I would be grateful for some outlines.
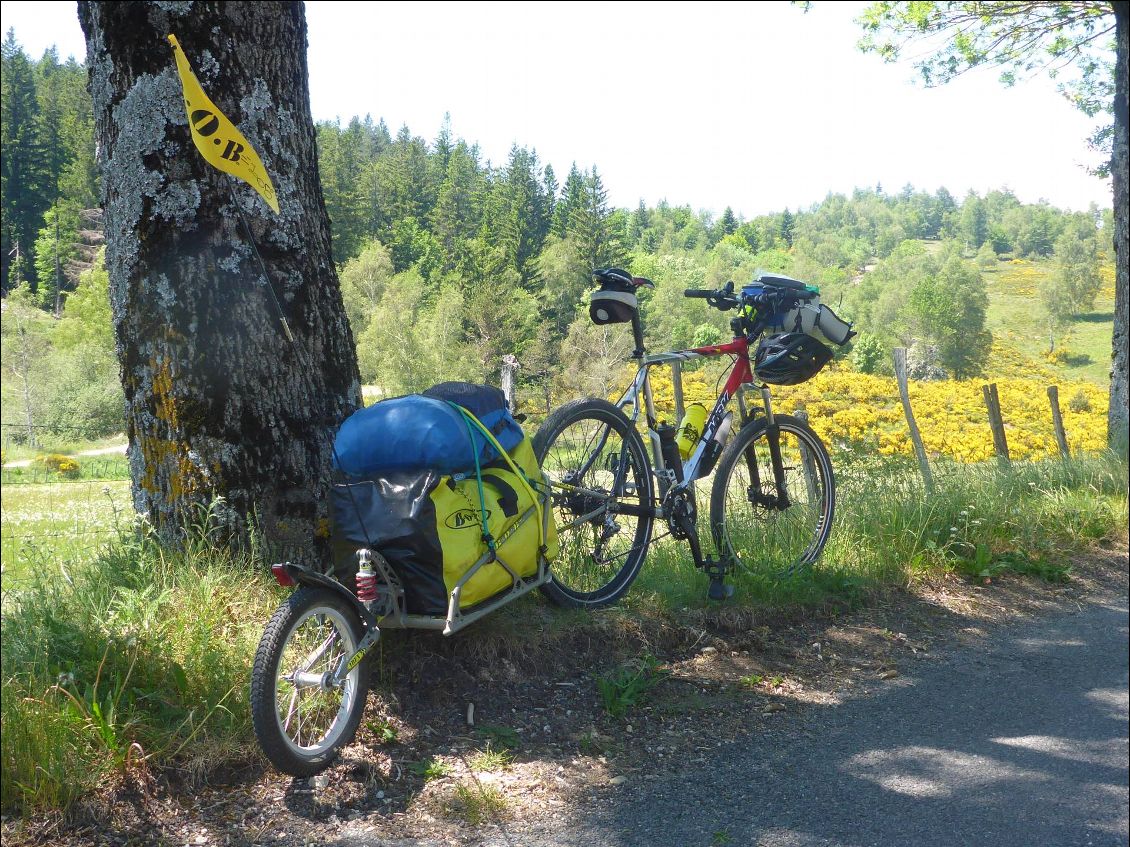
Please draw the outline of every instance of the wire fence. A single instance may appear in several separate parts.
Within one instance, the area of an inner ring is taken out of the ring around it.
[[[133,514],[128,479],[86,480],[11,483],[6,480],[0,488],[0,562],[4,591],[8,590],[34,572],[58,572],[58,568],[92,558],[123,530],[132,524]]]
[[[66,445],[96,440],[106,436],[104,428],[93,423],[85,426],[78,426],[55,424],[38,424],[7,420],[0,422],[0,445],[6,453],[14,449],[25,448],[32,450],[43,450],[51,445]]]

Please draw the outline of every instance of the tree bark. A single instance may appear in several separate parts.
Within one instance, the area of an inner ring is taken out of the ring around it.
[[[328,526],[325,488],[329,479],[333,427],[361,401],[355,350],[331,257],[330,232],[318,175],[314,128],[308,103],[305,10],[298,2],[79,2],[79,16],[85,36],[103,193],[111,307],[124,388],[133,502],[166,539],[176,539],[209,507],[229,538],[246,539],[256,525],[271,554],[293,558],[323,555]],[[176,35],[205,91],[257,151],[273,179],[281,210],[276,216],[250,187],[208,166],[192,143],[174,60],[166,35]],[[238,199],[271,278],[265,281],[234,202]],[[272,289],[295,337],[294,345],[284,336]]]
[[[1108,436],[1110,445],[1126,454],[1128,446],[1128,347],[1128,286],[1130,282],[1130,139],[1128,135],[1128,78],[1130,74],[1130,1],[1116,0],[1113,4],[1116,22],[1116,56],[1113,148],[1112,153],[1112,167],[1115,264],[1115,306],[1112,345],[1112,361],[1108,421]]]

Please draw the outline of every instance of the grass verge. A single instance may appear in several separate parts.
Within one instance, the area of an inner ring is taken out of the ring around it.
[[[836,510],[830,541],[815,568],[789,576],[746,570],[735,575],[736,593],[731,605],[751,611],[812,608],[831,603],[838,605],[857,603],[870,589],[885,585],[908,586],[929,573],[954,572],[973,577],[990,577],[1007,572],[1027,574],[1057,582],[1066,577],[1066,558],[1127,523],[1127,462],[1111,452],[1076,459],[1018,463],[1004,469],[993,463],[935,465],[935,490],[928,495],[913,459],[898,457],[857,457],[849,464],[841,452],[834,455],[837,487]],[[685,544],[666,539],[654,545],[643,570],[623,603],[635,615],[677,615],[692,610],[716,608],[706,598],[707,580],[692,564]]]
[[[2,662],[2,809],[29,814],[38,809],[65,809],[81,797],[105,785],[108,777],[131,767],[161,766],[173,762],[186,771],[207,771],[220,763],[248,758],[252,743],[247,699],[250,660],[267,618],[281,594],[257,564],[253,550],[240,554],[223,551],[214,544],[208,518],[203,519],[182,551],[170,552],[143,536],[120,536],[93,561],[67,570],[49,564],[4,597],[0,654]]]
[[[119,537],[118,526],[132,509],[129,505],[129,483],[125,481],[104,481],[94,482],[75,481],[38,484],[3,485],[2,535],[0,539],[4,591],[20,586],[26,574],[38,571],[69,571],[100,556],[108,545]]]
[[[252,657],[266,620],[283,597],[252,550],[238,555],[214,546],[208,520],[203,518],[182,551],[172,552],[141,536],[120,536],[91,561],[63,568],[49,559],[15,590],[4,592],[2,626],[2,802],[4,811],[29,815],[40,809],[65,809],[130,767],[172,767],[201,774],[221,764],[255,758],[246,694]],[[1111,454],[1074,460],[1016,464],[1005,471],[994,466],[939,466],[936,490],[927,496],[912,463],[882,459],[840,460],[836,524],[823,560],[812,570],[786,579],[756,572],[738,575],[734,600],[720,606],[707,603],[705,577],[691,566],[685,544],[658,542],[633,589],[619,606],[596,615],[538,609],[525,602],[485,621],[461,644],[530,662],[590,640],[608,661],[617,659],[609,628],[653,634],[702,627],[730,616],[742,621],[772,611],[794,612],[861,602],[872,588],[907,585],[942,571],[987,580],[1009,571],[1055,580],[1066,578],[1069,555],[1126,525],[1127,463]],[[658,660],[641,661],[599,678],[594,696],[603,696],[609,713],[624,713],[663,678]],[[476,732],[498,749],[514,747],[518,737],[505,727],[482,727]],[[479,817],[481,794],[460,798],[469,818]],[[381,643],[412,658],[412,636]],[[420,763],[424,778],[443,775]],[[530,643],[530,627],[539,626],[536,647]]]

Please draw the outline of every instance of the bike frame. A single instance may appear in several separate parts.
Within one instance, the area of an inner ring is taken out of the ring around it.
[[[753,373],[749,356],[749,339],[739,335],[728,343],[640,356],[641,363],[633,382],[615,404],[623,411],[629,406],[633,408],[628,418],[637,426],[642,411],[645,415],[654,467],[660,483],[660,503],[671,487],[680,486],[690,487],[697,478],[707,448],[723,423],[731,400],[736,396],[738,400],[740,423],[748,421],[743,395],[744,390],[753,384]],[[732,355],[735,360],[722,391],[708,415],[701,434],[690,456],[682,465],[682,483],[663,458],[659,435],[656,430],[657,422],[649,375],[652,367],[671,364],[677,416],[680,420],[683,414],[681,374],[681,364],[692,359]],[[767,386],[761,386],[761,393],[768,420],[773,421],[770,393]],[[639,400],[641,393],[644,401],[641,407]],[[661,507],[656,516],[663,516]]]

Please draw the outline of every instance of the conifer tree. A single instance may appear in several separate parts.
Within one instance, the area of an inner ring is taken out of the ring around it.
[[[15,275],[28,280],[34,291],[36,282],[31,252],[45,211],[52,200],[44,147],[41,140],[40,111],[36,94],[33,62],[16,42],[14,31],[10,29],[0,49],[0,175],[3,201],[2,278],[0,284],[6,289],[14,286],[13,265],[17,249],[23,260],[15,267]]]
[[[475,153],[461,140],[456,145],[449,158],[446,175],[438,190],[437,200],[429,219],[431,229],[442,251],[444,263],[442,269],[446,274],[458,267],[466,257],[466,244],[476,233],[481,223],[484,181]]]
[[[780,238],[790,249],[793,245],[795,220],[790,210],[786,207],[780,218],[779,233]]]
[[[585,178],[574,161],[571,167],[562,191],[561,200],[556,204],[551,229],[552,234],[559,238],[565,237],[569,227],[569,222],[575,208],[583,204],[585,191]]]
[[[719,227],[723,236],[731,234],[736,231],[738,223],[731,207],[727,206],[724,211],[719,222]]]
[[[594,165],[582,180],[580,202],[571,210],[567,228],[567,235],[575,243],[582,261],[592,269],[617,263],[622,257],[622,249],[609,224],[610,212],[607,203],[607,193],[597,170]]]

